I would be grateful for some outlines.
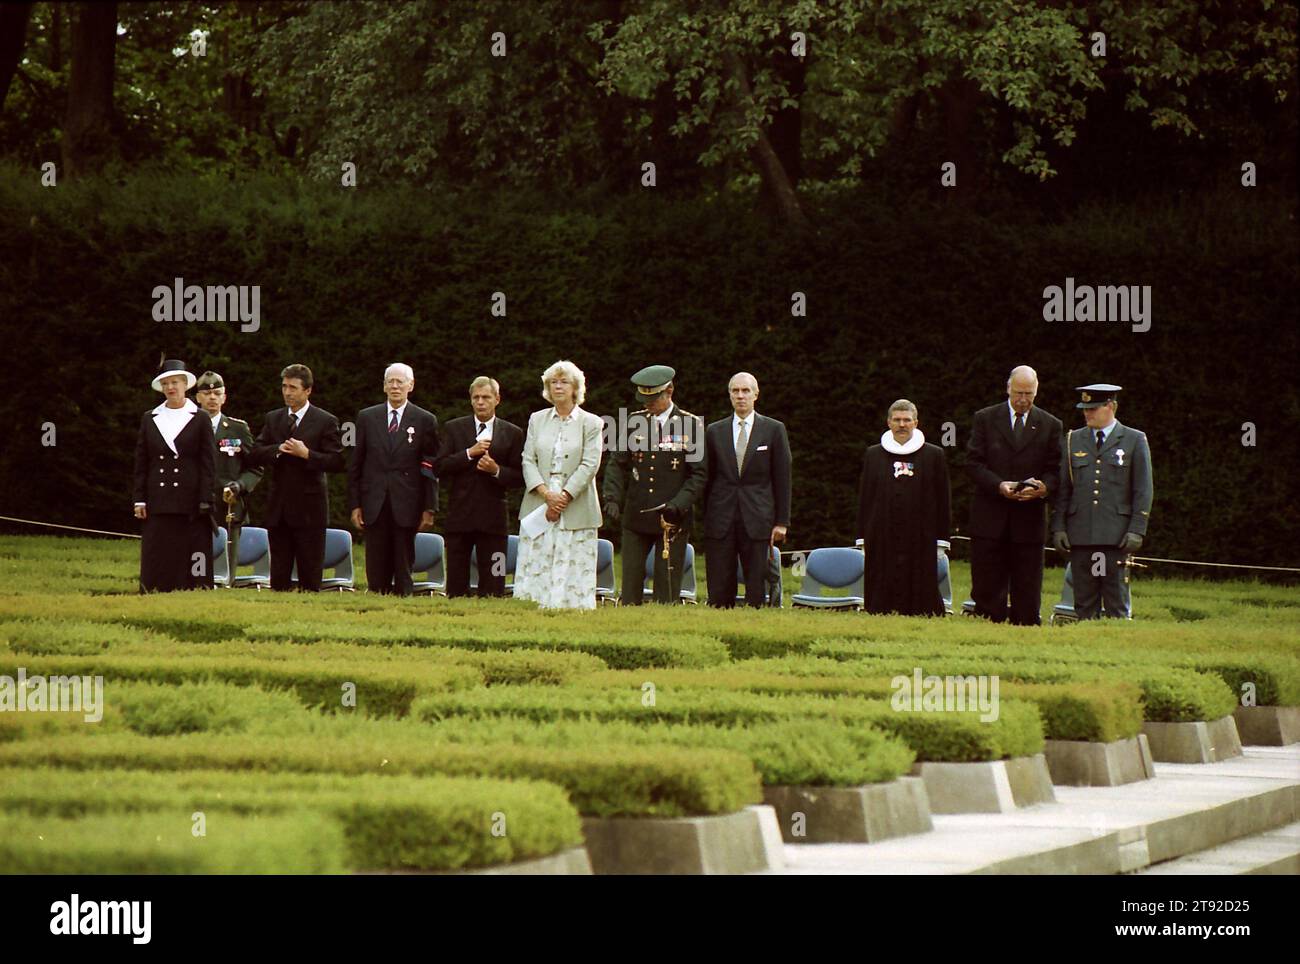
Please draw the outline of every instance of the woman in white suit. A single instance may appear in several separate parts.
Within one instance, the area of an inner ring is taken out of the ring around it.
[[[522,456],[525,489],[520,512],[521,521],[544,506],[545,528],[531,537],[521,524],[514,588],[514,597],[535,600],[543,608],[596,608],[596,577],[598,529],[602,522],[595,482],[602,455],[602,419],[579,408],[585,397],[585,375],[567,359],[551,365],[542,376],[543,396],[553,406],[530,415]]]

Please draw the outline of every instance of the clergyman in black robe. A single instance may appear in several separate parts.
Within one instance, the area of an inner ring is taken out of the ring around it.
[[[868,612],[913,615],[944,615],[945,611],[938,584],[937,540],[949,540],[950,512],[949,479],[943,450],[927,442],[918,426],[915,405],[901,398],[889,409],[889,429],[881,437],[880,444],[870,446],[865,453],[860,483],[856,533],[862,539],[865,553],[865,604]]]

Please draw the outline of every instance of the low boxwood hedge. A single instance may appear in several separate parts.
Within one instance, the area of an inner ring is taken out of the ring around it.
[[[566,749],[512,745],[460,745],[431,743],[422,728],[403,724],[385,727],[372,720],[364,731],[358,726],[350,736],[339,728],[326,740],[319,735],[233,738],[208,734],[149,738],[130,733],[106,733],[93,739],[59,736],[28,739],[0,744],[0,766],[54,766],[72,769],[142,769],[164,771],[210,769],[292,773],[363,773],[466,776],[541,780],[564,788],[582,815],[671,817],[730,813],[761,800],[761,784],[750,761],[738,752],[665,745],[619,745]]]
[[[208,836],[194,837],[189,812],[105,813],[74,819],[20,812],[0,812],[0,874],[326,874],[346,871],[346,847],[340,823],[323,813],[308,810],[268,816],[229,815]]]
[[[346,843],[346,867],[352,870],[445,870],[496,865],[548,856],[583,843],[580,818],[561,788],[539,781],[471,778],[319,774],[281,774],[204,771],[157,773],[137,770],[79,771],[40,767],[10,781],[0,770],[0,810],[65,818],[114,813],[167,812],[175,823],[189,821],[195,811],[204,814],[206,836],[215,840],[228,832],[232,817],[313,811],[326,814],[341,825]]]
[[[657,723],[648,725],[616,720],[559,719],[541,723],[515,717],[464,718],[455,716],[428,726],[430,740],[463,743],[513,743],[553,747],[579,747],[612,744],[648,745],[657,744],[734,750],[750,758],[764,785],[856,786],[890,781],[908,772],[916,755],[898,739],[874,729],[830,720],[798,719],[733,727]]]
[[[457,693],[427,694],[413,702],[411,715],[429,722],[462,715],[471,718],[515,716],[540,722],[568,718],[627,721],[641,724],[659,722],[720,726],[736,726],[801,719],[832,719],[893,732],[915,751],[918,760],[971,761],[1030,755],[1043,750],[1042,723],[1035,705],[1000,699],[997,719],[984,722],[976,712],[946,711],[896,712],[888,701],[842,697],[767,695],[736,690],[656,686],[653,705],[647,705],[642,687],[564,688],[517,687],[465,690]]]

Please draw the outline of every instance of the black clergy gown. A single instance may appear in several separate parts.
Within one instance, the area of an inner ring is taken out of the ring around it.
[[[944,615],[944,609],[938,586],[937,541],[949,539],[950,511],[949,481],[944,452],[937,446],[927,443],[911,454],[893,454],[880,445],[869,446],[864,457],[860,482],[856,534],[865,541],[865,601],[868,612],[916,615]]]

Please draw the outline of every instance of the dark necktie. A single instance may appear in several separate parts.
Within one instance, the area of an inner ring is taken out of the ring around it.
[[[1096,448],[1099,453],[1103,446],[1105,439],[1105,433],[1101,430],[1097,430],[1096,435]]]
[[[1016,441],[1019,442],[1023,439],[1023,432],[1024,426],[1023,415],[1016,413],[1013,430],[1013,435]]]
[[[398,432],[398,414],[397,410],[392,410],[390,413],[390,420],[388,428],[388,432],[391,434]]]
[[[479,422],[476,437],[484,432],[487,427],[486,423]]]
[[[289,417],[289,438],[295,437],[294,436],[299,419],[297,413],[290,412]]]

